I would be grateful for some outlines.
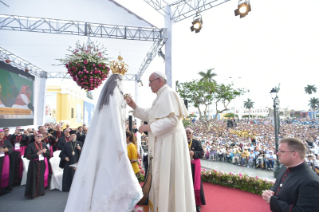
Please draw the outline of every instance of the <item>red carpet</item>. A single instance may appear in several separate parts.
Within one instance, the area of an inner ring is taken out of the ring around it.
[[[209,183],[203,183],[204,190],[206,201],[206,205],[201,207],[201,212],[270,212],[270,208],[269,204],[265,203],[261,196],[243,191],[237,189],[233,189],[226,187],[218,185],[213,185]],[[148,207],[138,209],[144,212],[148,212]]]

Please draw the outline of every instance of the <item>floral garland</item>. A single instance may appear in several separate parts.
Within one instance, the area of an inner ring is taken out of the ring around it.
[[[63,59],[57,59],[63,63],[68,70],[68,72],[75,82],[82,88],[88,91],[94,90],[94,89],[98,88],[107,77],[110,69],[107,65],[109,60],[106,56],[106,50],[104,46],[100,46],[98,43],[94,44],[93,42],[88,42],[88,44],[81,45],[78,41],[76,44],[76,48],[72,50],[72,47],[69,47],[68,51],[72,53],[68,55]]]
[[[137,162],[140,170],[137,174],[138,181],[140,182],[144,182],[145,180],[145,172],[142,167],[139,159]]]
[[[263,190],[267,190],[274,185],[274,182],[269,181],[258,178],[258,176],[254,177],[253,176],[249,176],[246,174],[235,174],[231,173],[227,174],[222,171],[210,170],[212,171],[207,171],[203,168],[201,171],[201,178],[203,182],[209,182],[213,184],[217,184],[225,186],[232,188],[236,188],[242,190],[252,193],[256,194],[261,195]]]

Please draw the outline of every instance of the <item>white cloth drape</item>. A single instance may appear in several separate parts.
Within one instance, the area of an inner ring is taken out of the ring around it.
[[[122,88],[119,80],[119,87],[115,88],[114,93],[110,98],[110,102],[99,111],[99,104],[102,96],[105,90],[104,86],[93,117],[80,158],[69,195],[65,211],[68,212],[131,212],[137,203],[143,196],[141,187],[134,173],[127,155],[127,149],[125,131],[125,111],[126,103],[120,91]]]

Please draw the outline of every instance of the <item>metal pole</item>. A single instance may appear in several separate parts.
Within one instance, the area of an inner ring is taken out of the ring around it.
[[[132,115],[129,115],[129,130],[131,133],[133,128],[132,121]]]
[[[274,106],[273,104],[274,110],[274,123],[275,127],[274,125],[275,131],[275,139],[276,155],[276,162],[274,168],[274,176],[276,179],[279,171],[279,166],[280,166],[278,157],[277,152],[278,154],[278,128],[277,124],[278,126],[277,119],[277,112],[276,103],[277,95],[276,98],[274,100]]]
[[[173,20],[171,20],[171,6],[167,5],[165,9],[167,13],[165,13],[165,28],[167,28],[167,36],[168,38],[165,44],[165,72],[167,79],[167,85],[172,88],[172,28]]]

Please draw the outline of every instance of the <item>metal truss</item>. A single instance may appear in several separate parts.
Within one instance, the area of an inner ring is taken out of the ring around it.
[[[167,3],[163,0],[144,0],[144,1],[156,10],[161,14],[163,15],[167,14],[166,9],[165,11],[165,7],[169,5],[168,3]]]
[[[21,58],[1,47],[0,48],[0,61],[6,62],[6,60],[10,60],[10,64],[9,62],[8,64],[19,69],[23,71],[27,68],[28,69],[30,74],[36,76],[38,76],[42,78],[55,78],[72,79],[68,73],[66,72],[46,72],[40,68]],[[123,77],[125,81],[135,81],[137,75],[133,74],[127,74]]]
[[[158,50],[164,45],[167,38],[167,30],[165,29],[137,27],[124,26],[100,24],[76,21],[71,21],[55,19],[26,17],[11,15],[0,15],[0,30],[5,30],[22,31],[43,33],[60,34],[64,34],[95,37],[110,38],[131,40],[150,41],[154,42],[143,61],[137,74],[135,75],[125,75],[123,80],[130,81],[140,80],[140,79],[151,62],[157,54]],[[70,76],[63,72],[50,72],[48,73],[26,61],[20,58],[17,62],[9,63],[13,66],[17,67],[22,70],[25,70],[25,64],[28,64],[31,75],[32,74],[47,78],[61,78],[70,79]],[[4,61],[9,54],[11,58],[18,57],[7,51],[8,53],[3,55]],[[161,0],[157,0],[159,7],[165,7]]]
[[[28,69],[30,74],[36,76],[38,76],[42,78],[47,78],[47,72],[25,60],[8,51],[3,48],[0,47],[0,61],[2,61],[6,62],[6,60],[10,60],[10,64],[9,62],[8,64],[21,70],[25,71],[25,69]]]
[[[162,39],[164,40],[154,42],[147,54],[143,61],[138,72],[136,76],[136,81],[140,81],[141,78],[144,73],[148,67],[149,65],[155,57],[157,55],[158,55],[159,50],[163,47],[167,39]]]
[[[63,20],[46,18],[38,18],[21,16],[11,15],[0,15],[0,30],[10,30],[17,31],[36,32],[41,33],[60,34],[64,34],[95,37],[108,38],[131,40],[148,41],[153,41],[165,39],[163,38],[163,29],[140,27],[125,26],[93,23],[78,21]]]
[[[171,4],[172,12],[171,19],[177,22],[181,21],[185,19],[193,16],[197,13],[199,13],[207,10],[222,4],[231,0],[180,0],[176,2]],[[166,13],[165,10],[165,6],[169,5],[167,3],[164,7],[163,5],[158,3],[159,0],[143,0],[163,15],[167,14]]]

